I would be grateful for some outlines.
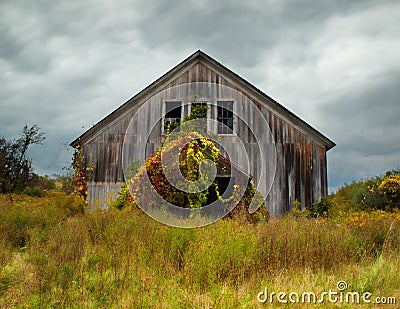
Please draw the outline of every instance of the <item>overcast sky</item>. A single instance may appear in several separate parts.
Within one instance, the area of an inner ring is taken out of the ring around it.
[[[40,1],[0,1],[0,135],[8,138],[17,137],[25,123],[29,125],[38,124],[48,137],[43,146],[34,146],[31,150],[35,171],[41,174],[62,173],[62,168],[70,163],[72,152],[67,146],[74,139],[145,87],[199,48],[268,94],[335,142],[337,146],[328,152],[329,186],[331,190],[351,181],[375,175],[400,166],[400,1],[291,1],[285,0],[215,1],[189,0],[167,1],[126,0],[112,1]]]

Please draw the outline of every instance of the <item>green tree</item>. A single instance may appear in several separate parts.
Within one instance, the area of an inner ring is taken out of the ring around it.
[[[0,189],[2,193],[7,193],[21,191],[25,188],[36,175],[32,171],[32,160],[27,156],[27,152],[30,146],[36,144],[41,144],[45,138],[45,136],[40,127],[36,125],[29,127],[25,125],[21,134],[20,138],[16,139],[8,140],[3,137],[0,138]]]

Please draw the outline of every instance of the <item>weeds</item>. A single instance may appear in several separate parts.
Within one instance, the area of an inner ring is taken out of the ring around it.
[[[79,202],[59,193],[49,193],[47,198],[34,198],[26,196],[0,196],[0,307],[67,307],[104,308],[120,307],[215,308],[238,307],[251,308],[258,307],[257,294],[265,288],[277,291],[302,291],[310,289],[319,292],[335,287],[337,281],[346,280],[353,290],[400,297],[399,292],[400,214],[395,212],[387,213],[383,211],[347,213],[333,218],[327,217],[316,219],[303,216],[292,216],[251,224],[232,219],[219,221],[212,225],[195,229],[181,229],[164,226],[145,215],[138,209],[118,211],[114,209],[83,212]]]

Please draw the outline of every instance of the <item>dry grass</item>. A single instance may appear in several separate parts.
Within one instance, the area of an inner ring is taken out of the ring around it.
[[[369,291],[375,296],[396,296],[400,302],[400,257],[400,214],[383,212],[363,213],[353,213],[340,217],[324,219],[310,219],[302,217],[287,217],[253,225],[231,220],[223,220],[209,226],[196,229],[184,229],[172,228],[158,223],[137,210],[123,211],[88,211],[82,214],[80,202],[56,192],[42,199],[15,196],[11,199],[7,196],[0,196],[0,307],[65,308],[120,308],[192,308],[267,308],[280,304],[259,304],[256,295],[267,287],[269,291],[298,292],[312,291],[318,293],[336,288],[336,283],[344,279],[349,285],[349,290],[362,292]],[[307,304],[312,308],[337,308],[337,304],[325,304],[321,305]],[[304,306],[288,304],[292,308],[299,308]],[[351,308],[355,305],[343,305],[342,308]],[[364,304],[361,308],[370,308],[371,305]]]

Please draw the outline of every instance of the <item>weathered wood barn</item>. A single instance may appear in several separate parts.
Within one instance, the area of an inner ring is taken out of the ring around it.
[[[254,122],[253,113],[246,108],[247,100],[251,100],[262,114],[268,124],[276,153],[275,164],[272,172],[267,163],[264,171],[260,171],[260,160],[255,156],[250,159],[249,174],[253,176],[264,173],[274,173],[273,178],[266,201],[270,216],[279,216],[290,210],[297,200],[302,207],[308,207],[327,194],[327,165],[326,152],[336,144],[274,100],[242,78],[203,52],[197,51],[126,102],[71,143],[73,147],[81,146],[87,163],[94,169],[88,181],[88,196],[89,204],[99,203],[103,204],[106,199],[115,196],[124,180],[123,162],[123,147],[126,133],[133,116],[149,100],[161,92],[166,94],[159,100],[158,105],[153,105],[141,117],[141,124],[151,123],[156,119],[157,127],[152,133],[146,144],[146,156],[150,155],[163,140],[166,123],[179,121],[190,113],[190,103],[179,97],[179,92],[173,91],[177,86],[192,83],[198,83],[229,87],[242,94],[244,99],[237,103],[234,98],[219,98],[222,92],[216,92],[208,97],[200,97],[201,104],[214,104],[208,113],[207,117],[224,124],[221,128],[218,124],[213,130],[229,148],[230,129],[235,129],[244,145],[245,149],[251,153],[255,142],[248,131],[240,128],[245,124],[239,118],[243,117],[249,123]],[[240,117],[229,111],[228,104],[236,111]],[[255,185],[258,178],[254,177]],[[242,154],[236,154],[240,158]]]

